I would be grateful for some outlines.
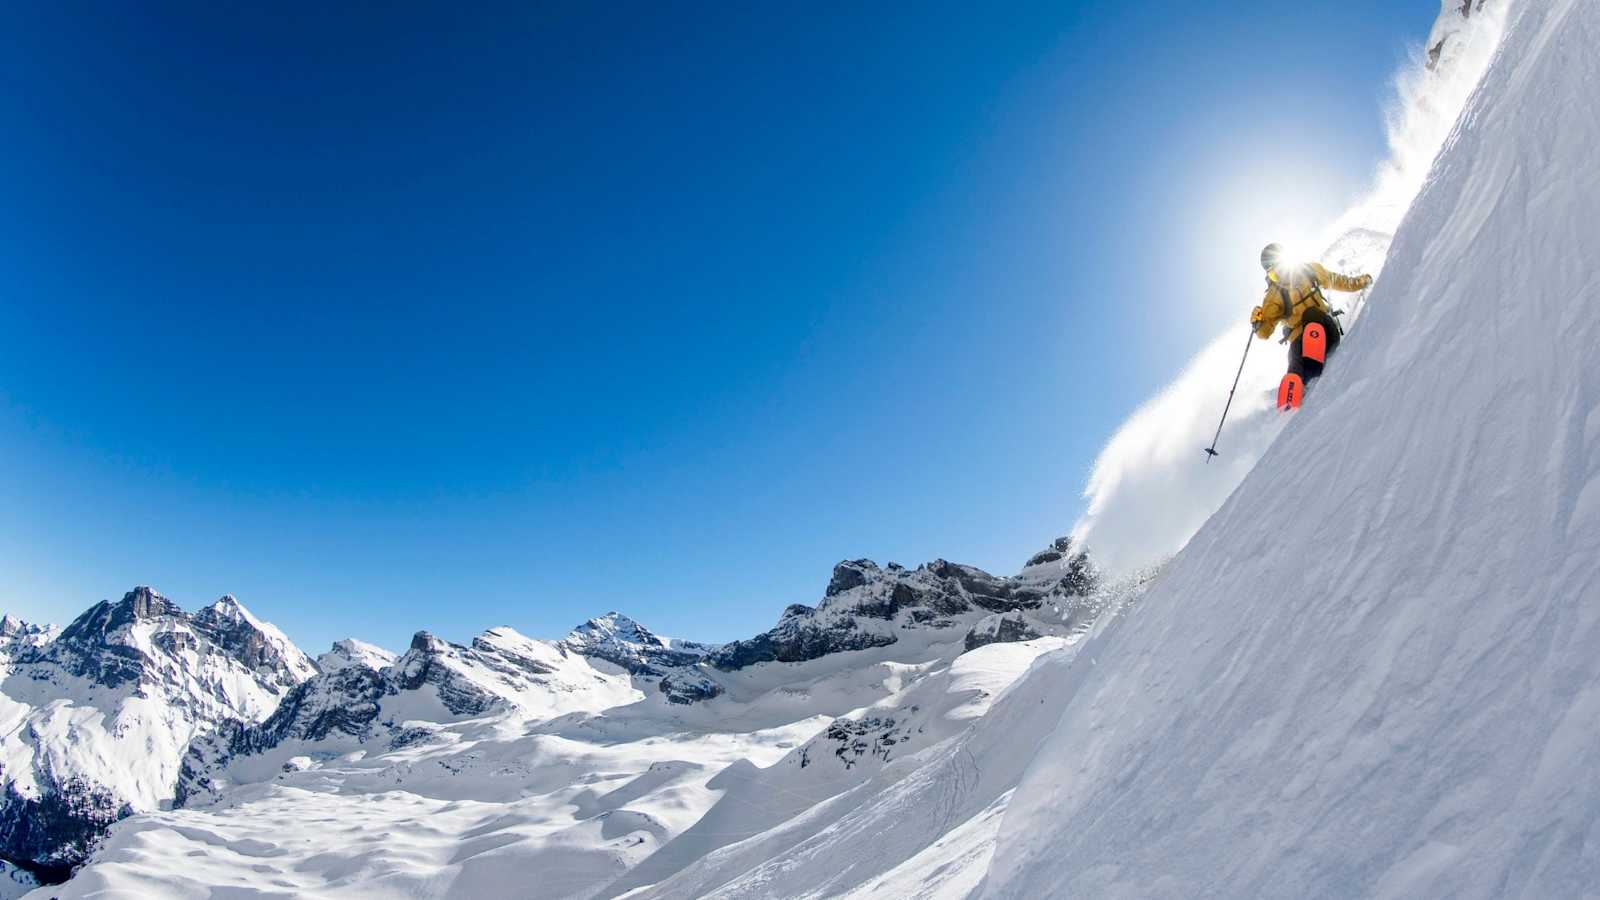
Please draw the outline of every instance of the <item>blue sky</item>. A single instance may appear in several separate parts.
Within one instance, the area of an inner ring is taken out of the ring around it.
[[[720,641],[768,628],[786,603],[817,601],[835,560],[862,556],[911,564],[942,556],[1006,573],[1078,518],[1087,468],[1117,424],[1255,300],[1260,240],[1327,220],[1361,190],[1384,151],[1383,113],[1393,72],[1439,12],[1434,2],[1017,3],[999,15],[964,4],[771,6],[440,4],[333,11],[32,3],[0,11],[0,395],[0,610],[62,623],[93,602],[147,582],[192,609],[230,591],[312,651],[350,634],[398,648],[420,627],[459,641],[498,623],[553,637],[590,615],[621,608],[663,632]]]

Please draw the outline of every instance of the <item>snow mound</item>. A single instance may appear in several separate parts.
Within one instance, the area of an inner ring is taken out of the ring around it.
[[[1600,342],[1594,262],[1600,256],[1597,88],[1600,84],[1600,3],[1553,0],[1515,6],[1501,48],[1398,231],[1369,309],[1328,374],[1257,467],[1099,651],[1097,666],[1082,667],[1054,730],[1021,780],[1003,822],[984,897],[1558,897],[1588,895],[1600,881],[1600,786],[1592,777],[1600,715],[1600,371],[1586,362]]]

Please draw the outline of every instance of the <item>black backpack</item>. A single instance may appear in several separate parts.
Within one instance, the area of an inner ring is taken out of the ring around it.
[[[1319,307],[1328,310],[1331,318],[1342,337],[1343,333],[1342,325],[1337,318],[1343,315],[1342,311],[1335,311],[1322,292],[1320,285],[1310,265],[1306,264],[1297,271],[1305,278],[1311,287],[1310,293]],[[1289,284],[1273,281],[1269,276],[1268,280],[1269,290],[1275,286],[1280,295],[1285,323],[1284,342],[1288,342],[1289,324],[1294,307],[1291,287],[1292,279]]]

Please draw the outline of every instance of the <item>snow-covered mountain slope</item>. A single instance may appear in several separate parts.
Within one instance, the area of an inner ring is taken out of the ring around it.
[[[8,862],[0,861],[0,900],[14,900],[24,896],[38,887],[39,883],[31,873]]]
[[[1281,433],[1283,422],[1275,407],[1276,390],[1285,368],[1284,347],[1254,341],[1241,371],[1241,344],[1249,327],[1243,317],[1254,297],[1239,298],[1239,319],[1190,360],[1181,373],[1126,420],[1098,456],[1085,489],[1089,507],[1072,532],[1112,574],[1173,556],[1223,504]],[[1507,0],[1440,0],[1441,13],[1413,61],[1396,75],[1396,98],[1387,110],[1390,156],[1380,167],[1369,190],[1319,233],[1303,235],[1300,249],[1340,272],[1381,275],[1395,232],[1432,169],[1432,165],[1499,45]],[[1363,297],[1329,292],[1328,300],[1346,313],[1342,321],[1351,330],[1365,311]],[[1219,440],[1220,456],[1201,466],[1192,465],[1197,454],[1214,440],[1225,406],[1229,415]],[[1260,245],[1231,247],[1239,264],[1253,268]],[[1293,240],[1291,234],[1271,233],[1270,240]],[[1236,374],[1239,379],[1236,394],[1227,388]],[[1291,158],[1299,151],[1290,144],[1282,151]],[[1253,228],[1282,227],[1257,221]]]
[[[633,672],[649,674],[662,669],[695,664],[717,647],[710,645],[661,637],[631,618],[614,611],[600,617],[591,619],[571,632],[562,643],[572,652],[591,657],[608,660]]]
[[[284,693],[314,672],[311,662],[272,626],[255,618],[231,596],[190,616],[151,589],[140,587],[116,603],[100,602],[58,633],[5,620],[6,653],[0,695],[0,857],[42,868],[77,863],[111,822],[129,813],[155,809],[172,795],[180,763],[191,740],[227,719],[257,720],[271,713]]]
[[[641,700],[627,672],[602,661],[597,669],[587,657],[569,653],[559,644],[527,638],[508,628],[496,628],[476,638],[470,647],[451,644],[423,631],[416,634],[407,653],[381,671],[355,663],[321,673],[290,692],[271,716],[257,726],[235,720],[196,740],[185,759],[175,799],[180,806],[215,799],[235,784],[267,779],[300,756],[322,758],[367,747],[399,748],[440,738],[448,725],[505,712],[521,720],[542,721],[573,713],[596,712]]]
[[[1062,683],[1069,696],[1058,722],[1015,790],[987,878],[984,897],[1591,897],[1600,881],[1600,785],[1593,776],[1600,744],[1600,371],[1586,362],[1600,344],[1597,207],[1600,203],[1600,5],[1588,0],[1548,0],[1513,5],[1503,45],[1399,230],[1366,317],[1320,385],[1255,470],[1170,567],[1140,608],[1098,648],[1099,664]]]
[[[1050,730],[1061,707],[1061,679],[1069,677],[1071,664],[1091,642],[1087,627],[1066,638],[1046,638],[1018,644],[990,644],[930,668],[927,678],[909,680],[904,691],[832,722],[825,731],[767,770],[729,769],[720,782],[728,791],[698,824],[598,896],[614,896],[630,888],[629,898],[700,898],[831,897],[913,886],[915,892],[888,896],[964,897],[981,876],[1001,814],[1034,746]],[[1147,577],[1098,588],[1090,605],[1101,613],[1092,628],[1103,628],[1133,606],[1151,583]]]
[[[0,618],[0,667],[8,664],[13,657],[30,651],[50,642],[59,634],[60,629],[54,626],[43,626],[28,623],[7,615]]]
[[[315,666],[319,672],[328,673],[353,666],[364,667],[376,671],[394,664],[397,658],[395,654],[378,646],[353,638],[335,641],[330,650],[317,657]]]
[[[464,648],[419,632],[406,654],[384,668],[349,661],[372,656],[353,645],[334,648],[338,662],[288,692],[278,709],[261,723],[227,722],[192,743],[177,791],[178,808],[121,822],[90,865],[51,895],[170,893],[203,896],[223,884],[308,896],[478,896],[502,892],[528,870],[548,873],[519,891],[539,898],[612,895],[680,872],[706,852],[805,811],[795,798],[824,800],[859,790],[891,768],[964,732],[1037,655],[1076,640],[1106,601],[1084,556],[1065,541],[1035,557],[1020,577],[1004,578],[943,561],[912,569],[855,561],[836,567],[822,604],[786,614],[778,627],[737,650],[661,638],[619,613],[589,621],[561,641],[540,641],[495,628]],[[690,699],[669,685],[693,678],[713,687]],[[1007,626],[975,627],[1003,616]]]

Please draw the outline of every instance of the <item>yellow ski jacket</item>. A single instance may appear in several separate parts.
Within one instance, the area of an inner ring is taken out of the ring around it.
[[[1314,307],[1330,313],[1330,308],[1320,289],[1325,288],[1345,292],[1355,292],[1367,287],[1373,282],[1370,276],[1349,276],[1329,271],[1318,263],[1310,263],[1293,270],[1283,282],[1279,281],[1280,276],[1277,270],[1269,271],[1267,288],[1262,304],[1252,311],[1251,320],[1258,338],[1269,339],[1279,322],[1284,322],[1286,330],[1286,340],[1291,341],[1299,337],[1306,312]]]

